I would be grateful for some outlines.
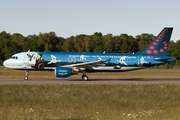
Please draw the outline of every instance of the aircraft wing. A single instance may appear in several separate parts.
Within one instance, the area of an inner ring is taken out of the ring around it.
[[[74,68],[72,67],[85,68],[91,68],[96,66],[103,65],[101,64],[107,61],[105,60],[99,60],[101,61],[97,61],[84,63],[74,64],[61,66],[64,67],[69,67]]]

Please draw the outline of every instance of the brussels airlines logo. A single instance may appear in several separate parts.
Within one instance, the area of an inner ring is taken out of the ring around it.
[[[46,64],[50,64],[55,63],[62,61],[61,60],[57,60],[56,56],[52,55],[51,56],[51,61]]]

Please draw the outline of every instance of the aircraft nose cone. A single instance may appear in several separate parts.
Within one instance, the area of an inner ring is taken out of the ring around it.
[[[6,59],[3,63],[3,67],[4,65],[6,68],[7,64],[7,60]]]
[[[9,65],[9,61],[7,60],[6,59],[3,63],[4,68],[5,67],[8,67]]]

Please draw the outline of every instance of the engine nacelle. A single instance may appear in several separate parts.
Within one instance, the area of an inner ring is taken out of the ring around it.
[[[72,72],[72,68],[66,67],[56,67],[55,70],[55,76],[58,77],[66,77],[71,76]]]

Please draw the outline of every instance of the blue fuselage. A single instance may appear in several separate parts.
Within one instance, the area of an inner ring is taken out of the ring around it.
[[[67,65],[74,64],[86,63],[104,60],[103,64],[92,66],[86,69],[86,71],[93,72],[99,71],[103,72],[104,71],[109,72],[113,72],[117,71],[118,72],[122,71],[126,71],[144,68],[154,66],[171,62],[175,61],[175,58],[167,56],[154,56],[138,54],[126,54],[106,53],[82,53],[62,52],[21,52],[23,53],[18,53],[14,55],[9,59],[4,62],[4,66],[6,67],[19,69],[23,68],[24,69],[31,69],[31,65],[35,64],[35,59],[32,57],[28,57],[31,56],[36,56],[36,58],[38,54],[41,54],[44,61],[45,66],[44,70],[47,69],[54,69],[54,67]]]

